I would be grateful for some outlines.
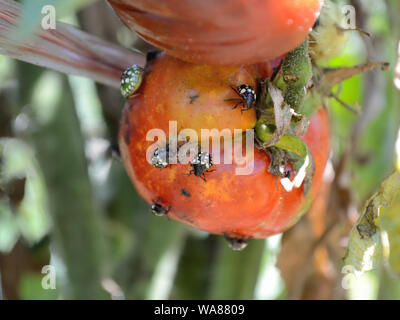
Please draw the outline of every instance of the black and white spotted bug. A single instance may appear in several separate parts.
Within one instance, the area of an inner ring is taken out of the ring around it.
[[[248,244],[248,240],[243,238],[238,238],[230,237],[225,235],[225,239],[226,239],[230,248],[235,251],[240,251],[244,250],[247,246]]]
[[[152,165],[156,168],[161,169],[162,169],[166,168],[169,164],[168,159],[169,161],[169,146],[167,143],[164,147],[160,147],[154,150],[150,160]]]
[[[239,106],[241,106],[241,111],[245,111],[250,109],[255,106],[256,98],[256,94],[255,90],[252,86],[245,84],[243,84],[235,88],[231,86],[232,90],[241,98],[226,99],[225,101],[232,101],[236,102],[235,107],[234,105],[233,110]]]
[[[189,175],[193,174],[198,177],[202,178],[205,182],[206,180],[205,173],[209,173],[214,171],[216,170],[210,170],[211,166],[213,165],[212,160],[212,158],[210,154],[206,152],[199,152],[195,158],[191,161],[192,170],[190,171]]]
[[[153,214],[157,216],[163,216],[167,215],[171,208],[171,206],[170,206],[167,208],[163,207],[159,200],[155,202],[153,202],[153,204],[151,206],[151,210],[152,214]]]

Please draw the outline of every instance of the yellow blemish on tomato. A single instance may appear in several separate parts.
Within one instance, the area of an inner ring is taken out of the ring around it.
[[[175,167],[171,167],[169,171],[169,179],[170,181],[174,181],[176,177],[177,173],[177,171]]]
[[[230,201],[233,199],[232,198],[231,194],[226,191],[230,189],[232,185],[233,180],[234,179],[225,177],[221,180],[215,180],[207,179],[207,184],[204,189],[204,196],[208,197],[211,196],[215,196],[217,195],[220,200],[226,201]],[[207,177],[207,172],[206,174],[206,179]]]
[[[144,148],[143,144],[137,143],[136,146],[137,151],[139,152],[143,151],[143,146]]]
[[[155,108],[155,111],[158,112],[162,112],[164,108],[163,109],[163,104],[159,103],[158,103]]]

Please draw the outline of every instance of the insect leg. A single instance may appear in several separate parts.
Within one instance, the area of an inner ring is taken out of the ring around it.
[[[241,101],[243,100],[238,98],[235,98],[231,99],[226,99],[223,101]]]
[[[241,101],[237,103],[232,109],[236,109],[239,105],[243,105],[243,101]]]

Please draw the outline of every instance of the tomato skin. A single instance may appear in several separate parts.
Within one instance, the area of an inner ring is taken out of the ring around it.
[[[233,65],[252,64],[275,58],[297,47],[305,38],[316,21],[322,0],[226,0],[222,1],[208,0],[195,1],[191,0],[108,0],[110,4],[124,23],[132,30],[137,32],[140,37],[173,56],[192,63],[219,65]]]
[[[239,107],[234,110],[235,102],[224,101],[226,99],[239,98],[231,87],[236,87],[242,84],[247,84],[256,87],[256,79],[259,75],[258,68],[254,66],[235,66],[223,67],[191,64],[161,53],[145,68],[145,79],[137,95],[130,100],[131,104],[141,103],[153,110],[147,114],[149,118],[154,119],[154,128],[159,128],[168,133],[170,120],[176,120],[178,133],[181,129],[191,128],[201,137],[201,129],[240,129],[244,130],[253,128],[256,122],[256,113],[254,109],[242,112]]]
[[[193,175],[188,175],[191,169],[191,165],[175,164],[163,169],[156,169],[146,161],[146,151],[155,141],[145,141],[149,129],[160,128],[168,134],[168,121],[178,119],[178,131],[184,128],[206,129],[217,128],[240,129],[245,130],[253,127],[255,119],[251,109],[242,113],[238,110],[232,110],[232,104],[223,100],[233,93],[228,84],[239,75],[246,77],[251,76],[245,81],[250,81],[253,75],[247,67],[222,67],[215,69],[192,65],[161,54],[149,67],[139,94],[128,100],[121,121],[119,141],[121,152],[126,169],[139,194],[150,204],[157,201],[167,208],[171,207],[168,216],[202,230],[216,234],[223,234],[233,237],[263,238],[285,230],[298,220],[307,204],[314,196],[314,191],[318,190],[329,152],[329,123],[325,110],[321,109],[312,117],[309,129],[303,139],[307,144],[314,157],[316,168],[312,189],[306,199],[301,188],[286,193],[279,179],[268,172],[269,159],[265,152],[254,148],[254,171],[249,175],[236,175],[236,169],[241,166],[236,163],[213,165],[214,172],[206,173],[206,182]],[[195,103],[198,103],[195,118],[187,94],[196,89],[200,94]],[[222,160],[224,150],[220,150]]]
[[[310,128],[304,138],[314,156],[316,167],[313,185],[308,197],[304,199],[302,187],[287,193],[280,184],[279,179],[268,172],[269,159],[267,155],[258,149],[254,150],[255,169],[252,174],[240,176],[235,175],[236,164],[223,164],[215,165],[216,172],[206,173],[207,182],[202,181],[199,177],[187,175],[191,169],[189,165],[173,165],[168,168],[160,170],[153,167],[146,161],[146,149],[152,142],[145,142],[145,129],[150,129],[155,125],[151,121],[143,122],[147,116],[146,108],[139,104],[127,105],[121,126],[120,145],[122,156],[129,175],[140,195],[149,203],[159,200],[167,207],[172,206],[168,216],[197,228],[211,233],[242,237],[263,238],[283,231],[294,224],[304,212],[303,208],[314,195],[314,191],[318,190],[329,152],[329,126],[325,110],[321,109],[315,114],[311,120]],[[133,119],[139,119],[140,129],[132,128]],[[132,136],[128,141],[124,137],[126,130]],[[315,128],[322,127],[322,134]]]

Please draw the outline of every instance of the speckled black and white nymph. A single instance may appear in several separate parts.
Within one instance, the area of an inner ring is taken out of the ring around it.
[[[232,90],[241,98],[227,99],[224,101],[232,101],[236,102],[235,106],[232,108],[234,109],[240,106],[242,111],[248,110],[254,107],[256,102],[256,93],[255,89],[251,86],[246,84],[243,84],[235,88],[231,86]]]
[[[161,205],[159,201],[155,202],[151,205],[151,210],[152,214],[156,215],[157,216],[163,216],[167,215],[171,208],[171,207],[166,208]]]
[[[152,155],[150,160],[152,165],[156,168],[161,169],[168,167],[169,163],[169,146],[167,143],[165,146],[155,149]]]
[[[212,156],[209,153],[205,152],[199,152],[195,158],[191,161],[192,171],[191,169],[190,174],[194,174],[195,176],[200,177],[205,181],[206,181],[205,174],[207,172],[211,172],[215,171],[210,169],[213,164],[212,160]]]

